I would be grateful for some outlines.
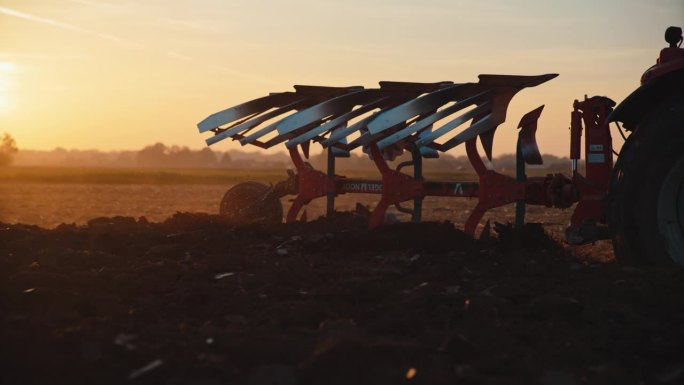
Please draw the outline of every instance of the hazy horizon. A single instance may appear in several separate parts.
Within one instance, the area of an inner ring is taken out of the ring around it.
[[[174,143],[196,150],[205,147],[206,136],[198,134],[196,124],[210,114],[271,92],[291,90],[293,84],[376,86],[380,80],[476,82],[479,73],[524,74],[560,73],[559,77],[543,85],[523,91],[512,100],[507,121],[498,129],[493,154],[513,153],[515,126],[524,113],[545,103],[537,136],[541,152],[565,157],[570,142],[567,129],[573,100],[588,95],[606,95],[619,102],[638,86],[639,76],[654,62],[665,43],[662,37],[667,26],[684,24],[684,3],[677,0],[643,1],[580,1],[559,3],[536,0],[474,2],[437,0],[422,1],[352,0],[344,2],[297,0],[285,3],[272,0],[258,2],[205,0],[191,2],[152,0],[3,0],[0,4],[0,132],[11,133],[20,149],[136,150],[155,142]],[[216,151],[238,149],[240,145],[226,141],[211,147]],[[463,149],[449,153],[459,156]]]

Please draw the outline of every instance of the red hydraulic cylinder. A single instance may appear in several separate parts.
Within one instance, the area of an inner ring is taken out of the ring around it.
[[[581,114],[577,109],[577,105],[578,101],[575,101],[574,109],[571,114],[570,141],[570,158],[574,161],[572,165],[576,167],[576,161],[580,159],[581,153],[581,139],[582,133]]]
[[[571,118],[571,157],[573,161],[573,183],[579,201],[571,219],[571,227],[578,228],[587,222],[604,223],[607,207],[606,198],[613,165],[613,159],[612,138],[606,118],[616,103],[606,97],[594,96],[574,103]],[[580,175],[576,167],[576,161],[579,157],[579,150],[582,127],[584,127],[585,141],[585,154],[586,170],[584,176]]]

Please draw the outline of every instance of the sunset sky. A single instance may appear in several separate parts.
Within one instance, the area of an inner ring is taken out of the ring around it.
[[[538,136],[541,152],[567,155],[569,115],[573,99],[599,94],[620,101],[637,86],[641,73],[653,63],[664,44],[663,33],[669,25],[684,26],[684,2],[680,0],[588,0],[559,2],[546,0],[490,1],[426,0],[250,0],[0,0],[0,132],[10,132],[20,148],[49,150],[55,147],[112,150],[137,149],[156,142],[202,148],[206,137],[198,133],[196,123],[212,113],[271,92],[291,90],[293,84],[377,86],[379,80],[476,82],[479,73],[522,74],[560,73],[557,79],[520,93],[512,102],[507,121],[497,131],[494,154],[513,152],[515,127],[522,114],[545,103]],[[227,141],[212,146],[219,151],[240,147]]]

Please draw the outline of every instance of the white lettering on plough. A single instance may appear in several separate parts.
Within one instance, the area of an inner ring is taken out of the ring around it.
[[[362,191],[375,191],[377,192],[382,191],[382,184],[378,183],[345,183],[343,186],[345,190]]]

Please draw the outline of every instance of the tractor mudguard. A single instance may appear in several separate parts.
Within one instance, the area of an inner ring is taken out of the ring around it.
[[[672,97],[684,94],[684,68],[660,76],[644,84],[635,90],[621,102],[607,118],[608,122],[618,121],[622,122],[625,129],[631,131],[635,129],[640,121],[651,111],[663,104]]]

